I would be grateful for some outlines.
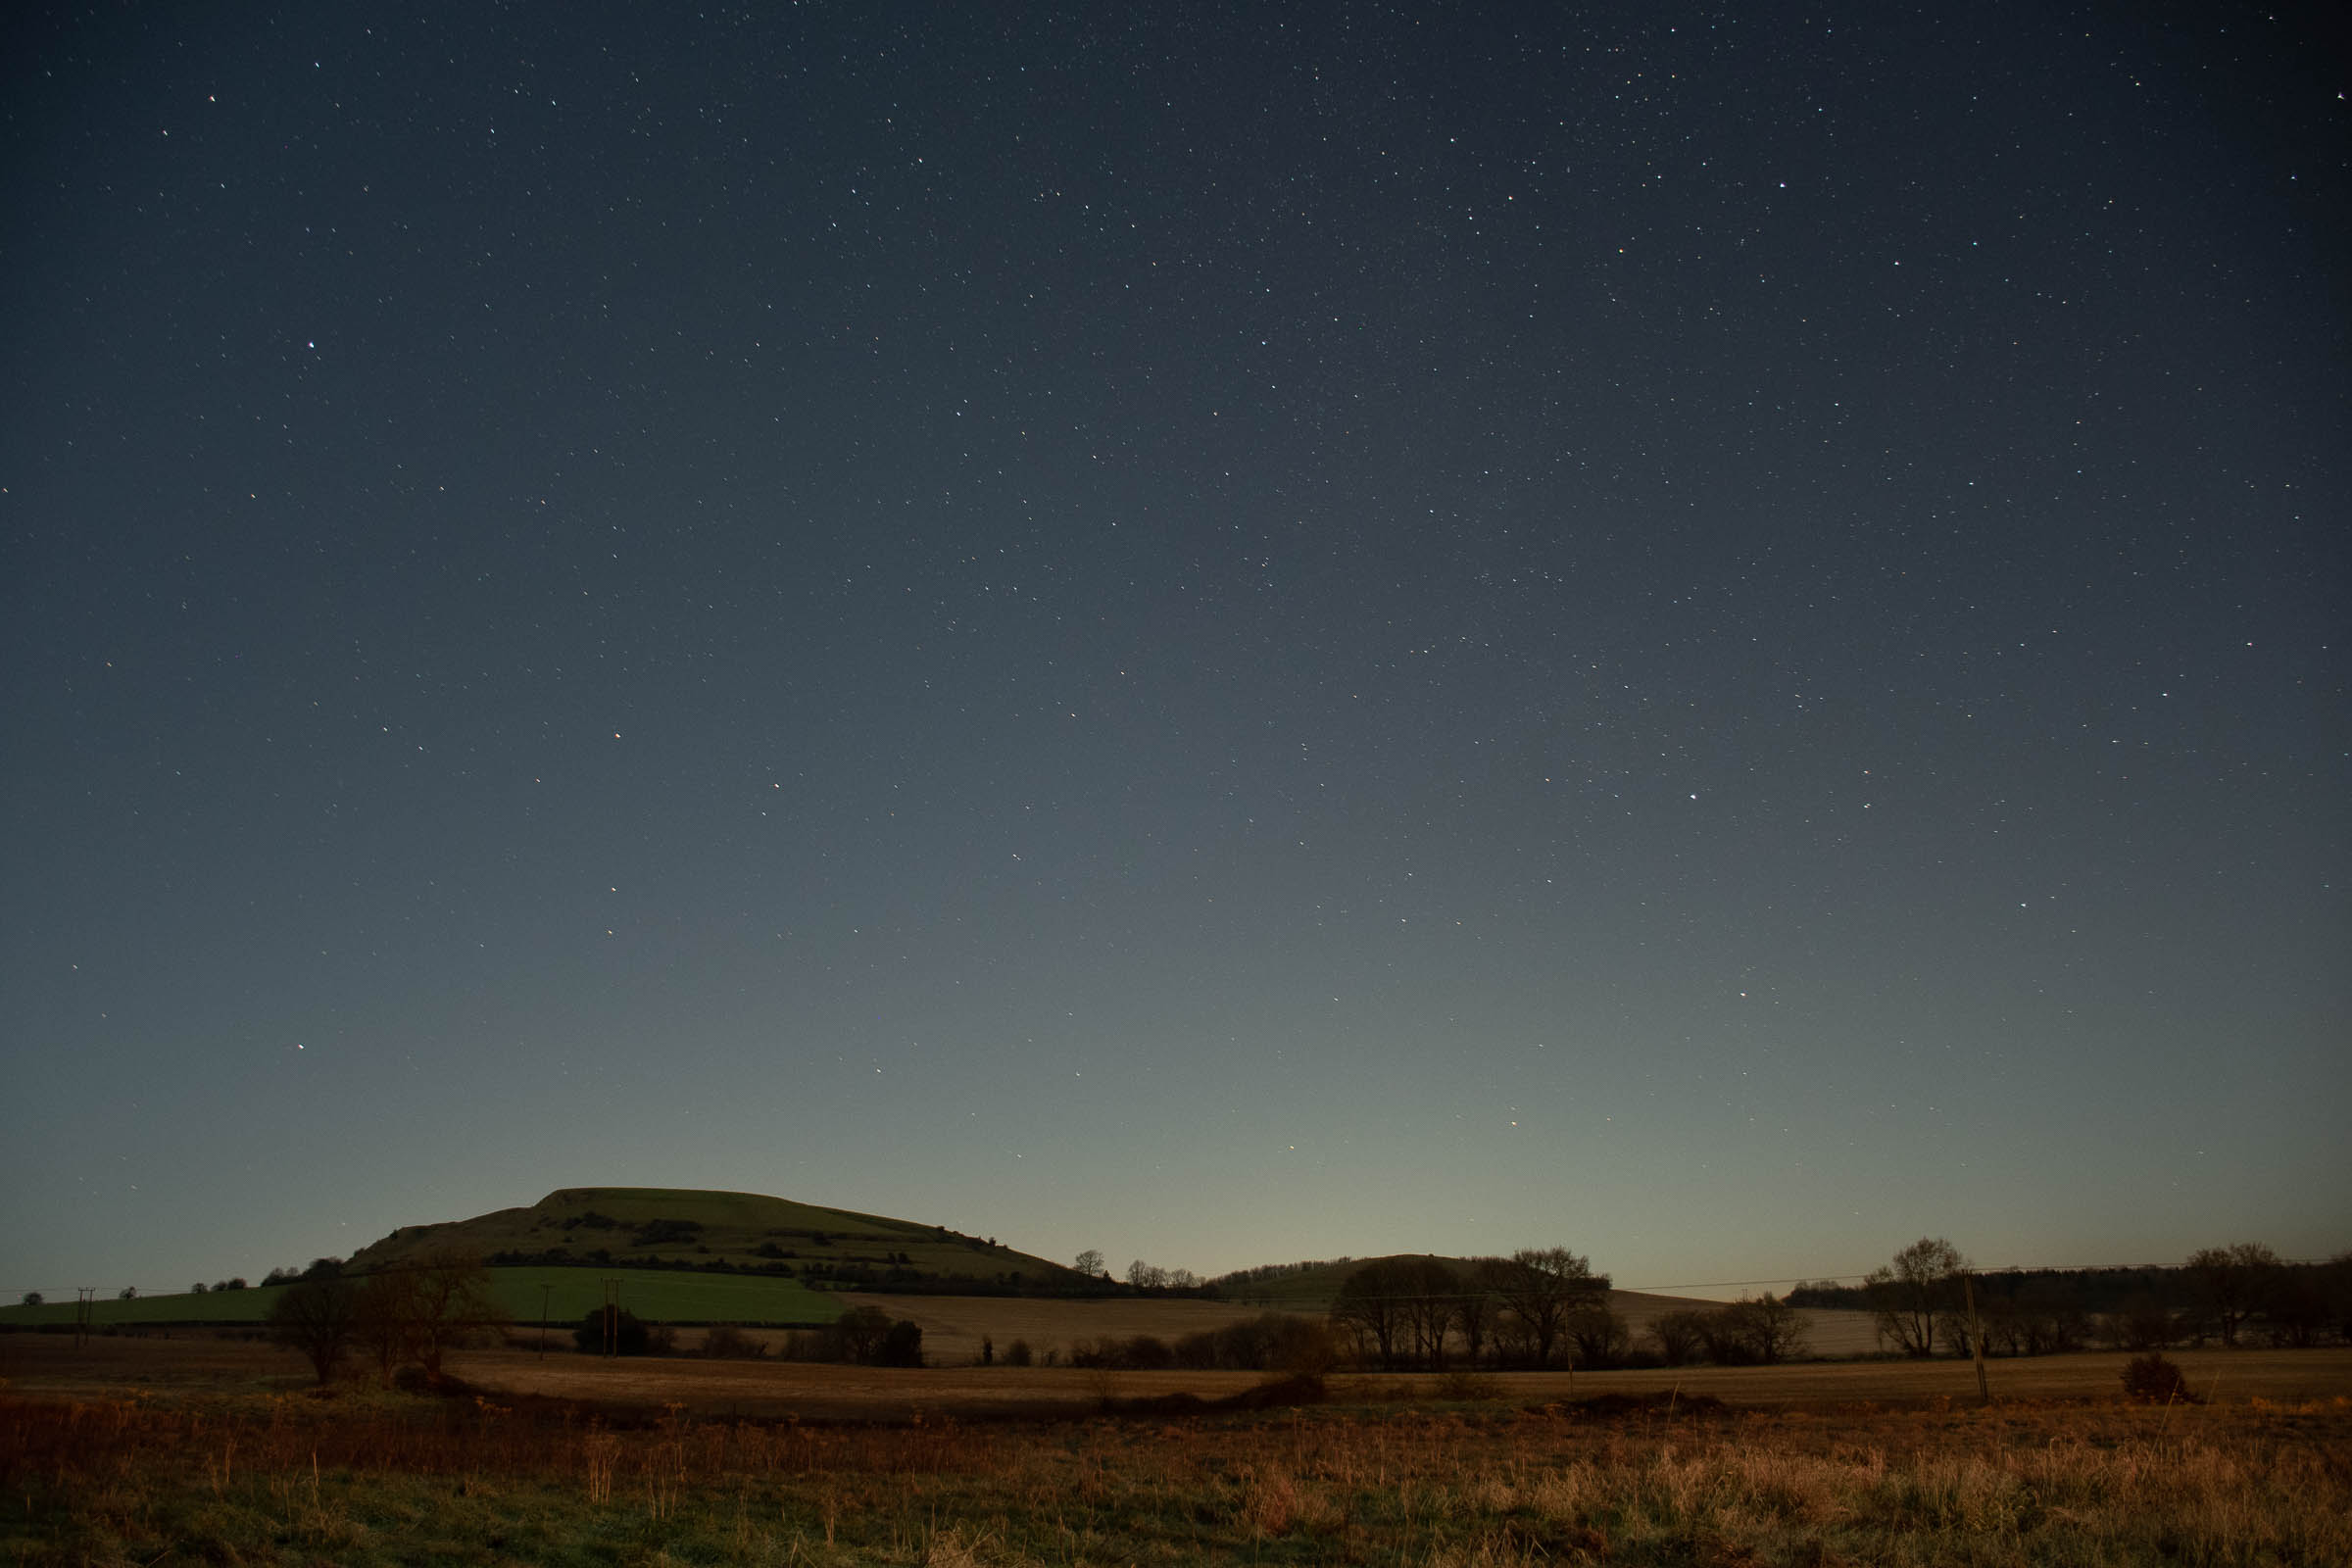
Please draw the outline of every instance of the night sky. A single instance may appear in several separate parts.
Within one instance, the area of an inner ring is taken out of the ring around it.
[[[0,1286],[185,1288],[589,1184],[736,1188],[945,1224],[1065,1260],[1082,1247],[1206,1273],[1290,1258],[1567,1244],[1630,1286],[1853,1273],[1931,1233],[1987,1264],[2165,1261],[2238,1239],[2318,1256],[2352,1246],[2352,938],[2344,545],[2352,466],[2352,126],[2338,39],[2291,9],[2021,3],[1957,5],[859,6],[98,6],[20,17],[6,40],[0,552],[6,859],[0,866]]]

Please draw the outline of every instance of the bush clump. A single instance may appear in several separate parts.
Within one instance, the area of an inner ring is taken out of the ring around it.
[[[653,1353],[659,1348],[652,1329],[627,1308],[617,1309],[612,1345],[609,1348],[606,1343],[607,1326],[605,1309],[590,1310],[571,1332],[575,1345],[583,1353],[632,1356]]]
[[[2159,1352],[2151,1352],[2132,1358],[2123,1369],[2122,1380],[2127,1396],[2136,1401],[2154,1403],[2200,1402],[2188,1390],[2184,1376],[2180,1368]]]
[[[871,1306],[861,1306],[849,1311],[833,1324],[817,1330],[790,1332],[780,1352],[783,1359],[899,1367],[924,1366],[920,1326],[911,1320],[894,1320]]]
[[[764,1342],[732,1325],[714,1325],[706,1333],[700,1351],[706,1358],[751,1359],[764,1358],[768,1350]]]

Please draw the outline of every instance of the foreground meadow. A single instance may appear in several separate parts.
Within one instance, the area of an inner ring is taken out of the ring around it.
[[[1436,1403],[1409,1385],[1335,1385],[1336,1402],[1251,1411],[1130,1405],[1121,1413],[1003,1422],[936,1414],[885,1424],[707,1418],[682,1406],[585,1405],[525,1395],[239,1394],[197,1389],[76,1395],[0,1392],[0,1561],[16,1563],[675,1564],[1517,1563],[2342,1564],[2352,1557],[2352,1398],[2134,1407],[2116,1397],[1901,1408],[1852,1403],[1740,1410],[1701,1396],[1523,1404],[1492,1388],[1434,1390],[1478,1396]]]

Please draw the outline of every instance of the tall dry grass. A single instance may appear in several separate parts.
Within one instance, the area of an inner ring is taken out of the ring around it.
[[[395,1563],[441,1561],[1025,1564],[1084,1562],[1728,1563],[2338,1563],[2352,1560],[2352,1402],[2145,1410],[2111,1402],[1944,1411],[1592,1416],[1577,1409],[1293,1411],[1201,1420],[831,1427],[699,1420],[674,1407],[620,1426],[567,1409],[455,1400],[265,1398],[185,1402],[0,1397],[0,1561],[39,1563],[209,1561]]]

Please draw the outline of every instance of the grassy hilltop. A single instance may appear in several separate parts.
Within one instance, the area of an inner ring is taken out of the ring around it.
[[[838,1292],[856,1290],[916,1295],[1058,1297],[1099,1291],[1102,1284],[1061,1265],[946,1227],[742,1193],[642,1188],[571,1188],[554,1192],[536,1203],[449,1222],[405,1226],[360,1250],[344,1266],[353,1275],[413,1262],[446,1250],[476,1255],[490,1266],[493,1296],[517,1322],[573,1321],[604,1300],[603,1279],[618,1277],[623,1303],[650,1321],[806,1324],[830,1322],[844,1309]],[[103,1299],[92,1304],[94,1325],[259,1324],[284,1289],[266,1283],[249,1289]],[[71,1299],[35,1306],[0,1305],[0,1328],[71,1324],[76,1312]]]
[[[1056,1263],[941,1226],[812,1205],[756,1194],[672,1189],[570,1188],[552,1193],[533,1206],[503,1209],[466,1220],[404,1227],[354,1254],[347,1266],[356,1271],[373,1270],[450,1249],[477,1254],[494,1267],[662,1269],[753,1274],[796,1280],[815,1289],[865,1289],[898,1293],[1063,1294],[1087,1288],[1086,1278]]]

